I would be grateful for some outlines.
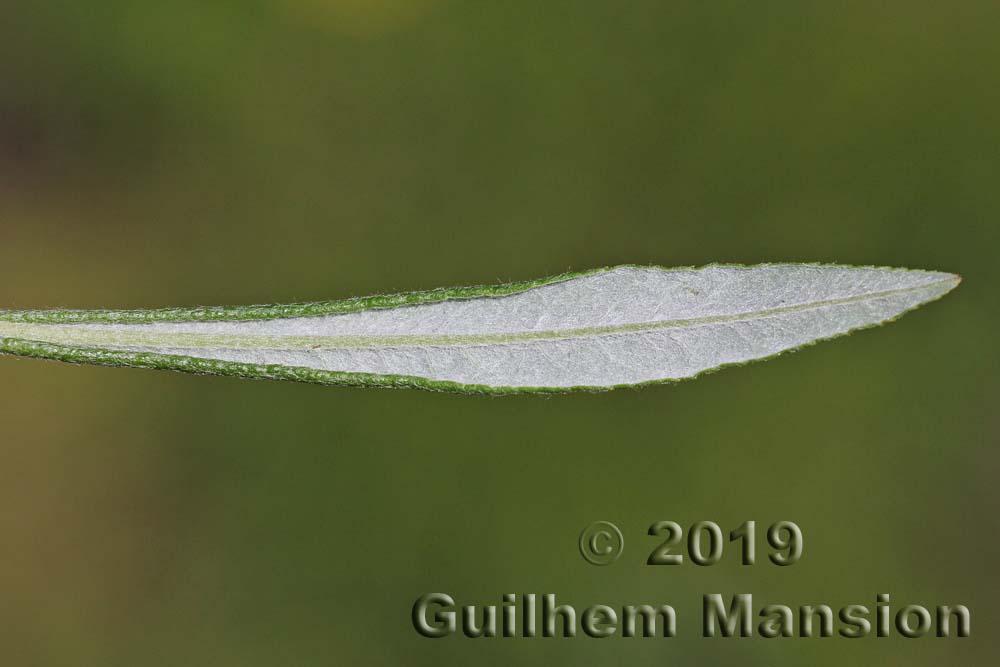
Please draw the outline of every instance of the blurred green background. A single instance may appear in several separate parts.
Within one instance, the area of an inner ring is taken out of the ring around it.
[[[4,665],[214,665],[996,664],[1000,554],[997,355],[1000,189],[1000,2],[524,2],[255,0],[146,2],[7,2],[0,10],[0,308],[127,307],[300,301],[531,278],[619,263],[675,265],[793,260],[905,266],[960,272],[966,279],[960,290],[890,326],[693,382],[610,394],[492,399],[422,393],[338,389],[0,359],[0,659]],[[581,609],[591,604],[671,603],[679,610],[679,637],[672,640],[426,640],[410,627],[411,603],[423,592],[450,592],[461,604],[496,604],[503,592],[552,592]],[[967,604],[974,620],[971,639],[701,639],[701,594],[753,592],[758,602],[872,604],[877,592],[891,592],[894,603]],[[715,567],[647,568],[650,522],[716,520],[727,532],[743,521],[795,520],[805,532],[805,557],[794,567],[740,566],[734,549]],[[591,567],[576,552],[579,530],[596,519],[614,520],[625,531],[626,554],[610,568]]]

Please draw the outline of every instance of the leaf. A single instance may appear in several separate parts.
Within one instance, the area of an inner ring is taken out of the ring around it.
[[[769,357],[816,342],[889,321],[954,289],[962,279],[954,274],[901,269],[807,264],[777,264],[748,267],[724,265],[677,269],[625,266],[508,285],[449,289],[309,304],[128,311],[0,311],[0,353],[80,363],[178,370],[186,372],[360,386],[407,387],[477,393],[552,392],[605,389],[692,378],[707,371]]]

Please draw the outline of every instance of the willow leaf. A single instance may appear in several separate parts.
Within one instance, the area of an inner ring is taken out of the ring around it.
[[[707,371],[769,357],[816,342],[889,321],[954,289],[960,276],[932,271],[808,264],[771,264],[751,267],[721,265],[676,269],[624,266],[507,285],[449,289],[308,304],[125,311],[0,311],[0,353],[72,362],[344,385],[417,388],[486,393],[604,389],[691,378]]]

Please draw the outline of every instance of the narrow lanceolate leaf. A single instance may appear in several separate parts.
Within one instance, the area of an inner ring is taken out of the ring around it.
[[[0,353],[73,362],[345,385],[418,388],[485,393],[603,389],[684,379],[725,366],[749,362],[891,320],[954,289],[961,279],[949,273],[886,268],[775,264],[750,267],[714,265],[696,269],[625,266],[516,284],[443,290],[311,304],[128,311],[0,311]]]

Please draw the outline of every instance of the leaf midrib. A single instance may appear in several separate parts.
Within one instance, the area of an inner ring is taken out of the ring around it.
[[[485,346],[549,340],[561,340],[647,332],[673,328],[689,328],[762,319],[775,316],[881,299],[922,291],[957,282],[958,277],[950,278],[918,286],[882,291],[734,314],[557,330],[478,334],[403,334],[384,336],[359,335],[319,336],[278,336],[267,334],[159,333],[127,331],[134,325],[122,325],[117,329],[85,328],[79,325],[45,324],[0,321],[0,337],[94,348],[145,348],[317,350],[324,349],[423,347]]]

